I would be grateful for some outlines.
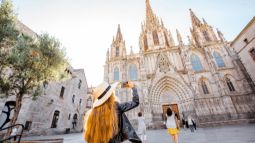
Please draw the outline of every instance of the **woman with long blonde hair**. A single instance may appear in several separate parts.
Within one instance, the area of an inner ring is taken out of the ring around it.
[[[132,88],[133,97],[133,101],[123,103],[119,103],[116,98],[114,91],[118,83],[110,85],[104,81],[103,83],[96,87],[93,92],[92,95],[94,99],[93,108],[87,113],[85,117],[84,134],[84,139],[89,143],[119,143],[127,139],[135,143],[139,143],[141,142],[139,138],[136,134],[133,128],[124,113],[125,112],[134,108],[139,105],[139,98],[137,92],[137,90],[130,81],[126,86],[128,88]]]

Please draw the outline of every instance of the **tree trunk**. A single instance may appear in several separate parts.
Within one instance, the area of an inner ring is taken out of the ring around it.
[[[18,117],[21,107],[22,103],[22,99],[23,95],[22,94],[18,94],[20,95],[16,96],[16,106],[15,106],[13,118],[12,118],[10,123],[9,126],[15,125],[16,121],[17,121]],[[5,138],[10,136],[11,132],[12,132],[12,128],[9,128],[7,131],[6,136],[5,134]]]

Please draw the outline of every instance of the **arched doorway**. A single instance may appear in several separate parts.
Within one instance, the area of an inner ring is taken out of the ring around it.
[[[59,117],[60,112],[59,112],[57,109],[54,113],[52,121],[51,128],[57,128],[57,125]]]
[[[73,117],[72,126],[73,124],[73,129],[77,126],[77,122],[78,118],[77,114],[75,113]]]
[[[186,85],[182,79],[175,75],[171,76],[167,75],[169,76],[164,76],[154,81],[149,96],[151,102],[152,116],[152,120],[155,121],[160,121],[164,120],[164,113],[166,109],[170,106],[173,110],[176,110],[177,114],[182,117],[183,116],[187,116],[183,114],[190,114],[194,112],[194,104],[193,100],[194,98],[193,93],[191,89],[188,85]]]

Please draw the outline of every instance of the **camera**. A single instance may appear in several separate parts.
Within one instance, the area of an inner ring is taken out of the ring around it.
[[[129,86],[129,81],[124,81],[126,82],[121,82],[121,88],[128,88]]]

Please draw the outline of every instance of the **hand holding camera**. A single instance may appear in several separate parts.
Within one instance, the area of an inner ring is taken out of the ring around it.
[[[130,81],[126,81],[121,83],[121,88],[133,88],[134,86],[134,84]]]

